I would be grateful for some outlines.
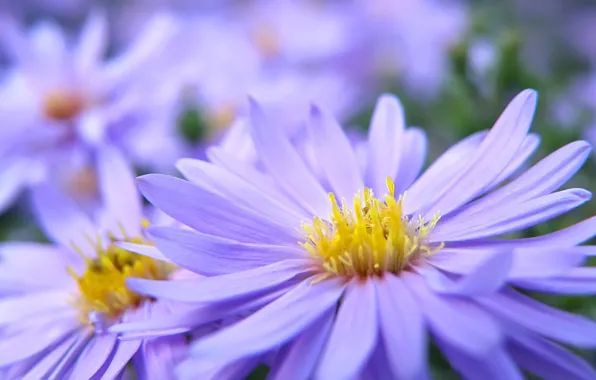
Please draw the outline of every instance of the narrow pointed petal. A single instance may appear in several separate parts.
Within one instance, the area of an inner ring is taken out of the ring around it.
[[[132,168],[121,153],[113,147],[109,146],[104,146],[99,149],[97,157],[98,163],[98,171],[100,190],[103,203],[107,209],[107,215],[110,219],[105,227],[114,233],[119,234],[122,228],[128,236],[138,236],[141,231],[142,208],[141,199],[136,187],[135,178],[135,174]]]
[[[412,274],[407,274],[403,279],[420,304],[422,311],[433,334],[453,346],[473,356],[480,357],[486,355],[502,343],[502,335],[498,324],[490,315],[469,301],[454,297],[446,297],[433,294],[422,277]]]
[[[401,145],[403,150],[402,157],[395,181],[395,192],[399,194],[404,193],[415,181],[422,170],[426,159],[427,151],[427,138],[425,132],[418,128],[410,128],[405,131],[403,142]]]
[[[546,337],[580,347],[596,347],[596,323],[584,317],[565,312],[541,303],[514,291],[508,290],[494,295],[489,298],[480,298],[476,300],[479,303],[494,315]]]
[[[241,298],[254,295],[290,281],[297,281],[307,275],[309,260],[286,260],[266,266],[240,272],[232,273],[225,275],[186,280],[157,281],[132,278],[127,281],[129,288],[141,294],[151,295],[156,297],[185,302],[215,302]]]
[[[144,175],[138,179],[139,187],[144,196],[154,205],[178,221],[200,232],[213,235],[238,239],[245,242],[264,243],[283,243],[299,241],[299,236],[295,229],[299,226],[287,226],[259,215],[249,209],[233,203],[218,195],[209,192],[189,182],[170,176],[156,174]]]
[[[405,124],[405,118],[403,108],[401,104],[397,98],[391,95],[382,95],[377,102],[371,121],[368,138],[368,151],[366,173],[367,182],[369,182],[375,194],[380,195],[387,193],[386,184],[386,178],[396,178],[404,152],[403,148]]]
[[[76,378],[85,379],[91,379],[98,372],[108,359],[117,345],[117,335],[113,334],[107,334],[103,335],[97,335],[93,337],[78,359],[72,371],[72,375]]]
[[[378,325],[377,304],[374,284],[370,281],[353,280],[348,286],[337,316],[334,322],[330,337],[323,354],[315,376],[318,379],[329,379],[333,378],[344,379],[356,378],[365,366],[377,343],[378,337]]]
[[[273,366],[271,378],[274,380],[283,380],[287,379],[302,380],[310,380],[326,344],[333,324],[333,311],[330,310],[322,315],[319,319],[306,329],[287,347],[287,351],[281,359],[279,366]]]
[[[321,164],[326,175],[327,179],[337,195],[341,198],[350,198],[364,187],[364,182],[358,169],[359,164],[353,149],[346,135],[337,121],[331,116],[327,114],[317,107],[313,106],[310,112],[310,123],[307,124],[309,136],[313,145],[317,161]]]
[[[432,231],[432,241],[458,241],[497,236],[511,232],[518,231],[556,217],[591,200],[591,193],[582,189],[569,189],[530,200],[516,206],[512,205],[476,215],[461,223],[452,223],[447,218]]]
[[[313,278],[309,278],[275,301],[259,310],[247,318],[221,331],[196,342],[191,348],[191,355],[207,358],[225,358],[230,361],[264,352],[286,342],[297,335],[324,314],[333,309],[344,291],[344,286],[338,279],[330,279],[312,285]]]
[[[148,235],[159,250],[173,262],[193,272],[207,276],[212,276],[241,271],[269,265],[282,260],[308,258],[304,251],[297,247],[280,246],[257,244],[246,244],[231,240],[187,230],[165,227],[148,228]]]
[[[279,185],[308,211],[314,215],[329,215],[330,205],[327,194],[319,182],[310,171],[282,131],[279,127],[270,124],[259,105],[252,99],[250,105],[251,127],[252,137],[260,159]]]
[[[89,16],[81,32],[75,53],[76,67],[81,75],[89,75],[91,71],[95,69],[102,59],[106,49],[108,40],[107,21],[105,13],[98,11],[93,11]]]
[[[415,379],[423,372],[426,365],[426,345],[427,341],[423,315],[416,300],[403,282],[401,278],[391,275],[386,275],[385,278],[376,282],[376,288],[381,328],[386,353],[389,364],[394,376],[401,379]]]

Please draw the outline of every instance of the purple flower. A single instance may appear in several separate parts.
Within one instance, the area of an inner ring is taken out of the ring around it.
[[[151,299],[128,289],[124,281],[130,276],[155,279],[192,278],[196,276],[166,261],[140,232],[143,226],[141,203],[135,186],[133,173],[117,150],[109,147],[101,149],[98,155],[98,167],[105,210],[96,216],[97,224],[75,207],[72,201],[48,183],[38,184],[33,191],[34,204],[43,229],[57,245],[27,242],[7,242],[0,245],[0,367],[6,378],[40,379],[45,378],[116,378],[131,359],[140,378],[169,378],[175,363],[187,352],[187,339],[176,330],[155,339],[128,338],[120,341],[117,334],[110,332],[110,328],[121,323],[168,315],[186,310],[187,305],[165,300]],[[148,256],[142,256],[125,250],[127,244],[142,248]]]
[[[93,150],[100,144],[109,143],[124,149],[136,163],[143,160],[139,145],[146,146],[148,139],[138,139],[139,130],[151,125],[144,119],[156,115],[159,103],[167,105],[167,101],[159,96],[150,96],[159,85],[154,78],[150,80],[146,61],[168,42],[176,31],[171,19],[157,16],[140,35],[139,39],[127,50],[108,60],[104,57],[107,44],[107,23],[103,14],[97,12],[90,15],[75,44],[71,46],[69,36],[65,35],[56,23],[39,21],[24,34],[10,18],[0,18],[1,40],[9,51],[13,65],[7,73],[1,89],[0,117],[3,127],[0,132],[0,180],[0,209],[7,207],[23,188],[42,179],[61,180],[66,188],[77,187],[76,181],[87,176],[94,177]],[[145,133],[165,145],[166,141],[156,128],[145,129]]]
[[[592,194],[582,189],[557,190],[580,168],[592,147],[583,140],[566,145],[511,180],[539,144],[538,136],[528,133],[536,103],[536,93],[527,89],[513,100],[491,130],[476,133],[452,147],[418,177],[426,151],[424,135],[416,129],[406,129],[402,109],[396,98],[384,95],[378,102],[371,124],[363,169],[341,126],[317,107],[312,108],[308,129],[310,142],[325,175],[324,181],[315,176],[287,138],[256,103],[252,104],[250,129],[262,171],[219,150],[214,164],[197,160],[181,160],[177,166],[189,181],[163,175],[147,175],[138,180],[143,194],[157,207],[194,230],[152,227],[148,234],[162,253],[183,268],[208,277],[185,281],[127,280],[136,292],[177,301],[203,303],[212,314],[247,316],[239,322],[195,342],[178,372],[182,378],[241,378],[263,359],[270,363],[274,378],[386,378],[415,379],[428,377],[426,342],[431,336],[453,367],[465,378],[523,378],[521,368],[544,378],[594,379],[596,371],[557,343],[593,348],[596,344],[596,323],[537,302],[516,289],[565,294],[592,294],[596,289],[596,271],[581,265],[594,248],[576,246],[596,233],[596,217],[554,233],[527,239],[494,239],[563,214],[589,200]],[[193,324],[191,315],[184,318],[163,318],[141,324],[147,330]]]

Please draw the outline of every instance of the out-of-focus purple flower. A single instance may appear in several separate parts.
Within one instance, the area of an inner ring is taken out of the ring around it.
[[[442,85],[449,68],[449,51],[463,36],[467,28],[468,20],[466,6],[461,1],[415,0],[396,1],[390,0],[364,0],[358,2],[362,24],[360,28],[369,38],[366,48],[367,54],[360,53],[364,60],[365,78],[369,79],[371,74],[376,77],[400,78],[410,91],[418,95],[429,96],[435,95]]]
[[[363,169],[341,126],[317,107],[313,107],[308,125],[309,140],[325,176],[324,181],[316,177],[285,135],[256,103],[252,104],[250,126],[255,150],[264,169],[260,171],[229,155],[215,164],[196,160],[182,160],[177,166],[189,181],[162,175],[148,175],[138,180],[143,194],[157,207],[196,231],[161,227],[147,231],[160,251],[178,265],[208,277],[187,281],[127,280],[130,287],[140,293],[185,302],[201,302],[213,313],[252,313],[246,318],[193,344],[189,359],[178,368],[181,378],[241,378],[267,355],[275,354],[270,373],[279,378],[425,378],[427,374],[427,340],[430,335],[455,369],[466,378],[523,378],[520,368],[546,378],[594,378],[596,373],[589,365],[554,342],[585,347],[596,346],[596,323],[550,307],[528,297],[513,288],[565,294],[596,292],[596,271],[581,266],[587,255],[595,254],[593,247],[576,247],[596,233],[596,217],[557,232],[529,239],[494,239],[501,235],[524,229],[563,214],[587,201],[592,195],[584,189],[557,190],[580,168],[591,150],[590,145],[580,140],[565,146],[510,180],[537,147],[539,138],[528,133],[536,104],[536,92],[528,90],[515,97],[491,130],[476,133],[452,147],[420,176],[426,145],[408,143],[402,108],[396,98],[384,95],[379,101],[372,119]],[[146,322],[155,329],[177,326],[175,319]],[[193,318],[177,322],[188,327]]]
[[[155,279],[194,278],[193,274],[159,259],[163,258],[141,233],[143,225],[142,205],[134,183],[134,174],[117,150],[107,146],[99,151],[98,167],[105,212],[96,215],[96,224],[68,198],[47,183],[37,185],[33,190],[34,203],[43,229],[57,245],[22,242],[7,242],[0,245],[0,348],[0,369],[7,378],[39,379],[44,378],[116,378],[131,359],[140,378],[170,378],[174,365],[187,351],[186,337],[173,331],[160,338],[118,340],[118,336],[108,330],[121,322],[141,321],[151,317],[159,317],[186,310],[188,305],[144,297],[126,288],[125,279],[130,276]],[[119,244],[145,248],[153,257],[143,256],[126,251]]]
[[[93,147],[107,142],[124,149],[135,158],[135,130],[141,128],[147,134],[166,143],[155,131],[146,130],[146,121],[153,115],[158,104],[166,101],[158,90],[157,74],[142,72],[145,62],[170,40],[175,30],[172,20],[166,16],[154,19],[140,35],[136,43],[125,52],[106,61],[104,56],[107,42],[106,21],[102,13],[96,12],[89,17],[74,45],[55,23],[41,21],[24,34],[11,19],[1,18],[2,39],[11,54],[13,66],[9,69],[0,92],[0,117],[3,127],[0,131],[0,154],[1,162],[0,209],[5,208],[24,186],[41,178],[55,179],[67,172],[72,182],[94,171],[92,161]],[[59,176],[52,172],[61,172]]]

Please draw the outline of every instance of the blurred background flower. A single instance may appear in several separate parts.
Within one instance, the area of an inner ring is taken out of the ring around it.
[[[106,145],[120,150],[139,172],[175,172],[174,163],[179,157],[204,157],[207,147],[214,144],[247,160],[254,159],[241,122],[246,115],[248,93],[275,113],[281,128],[299,142],[302,118],[313,101],[335,114],[342,124],[358,129],[366,129],[376,100],[383,91],[398,95],[407,113],[407,124],[424,128],[429,138],[429,163],[455,142],[475,132],[491,127],[506,104],[522,89],[533,88],[540,93],[539,106],[532,128],[543,140],[531,163],[571,141],[583,139],[596,144],[596,47],[591,38],[596,19],[596,4],[587,1],[525,0],[488,1],[484,0],[281,0],[276,2],[259,0],[0,0],[0,235],[1,239],[44,240],[32,219],[26,189],[48,179],[66,190],[92,213],[98,201],[97,155]],[[592,202],[564,216],[516,235],[526,237],[558,230],[595,214],[596,205]],[[535,294],[544,301],[586,315],[596,316],[596,304],[588,299],[547,298]],[[592,157],[568,185],[596,191],[596,161]],[[452,371],[439,356],[432,358],[436,377],[447,378]]]

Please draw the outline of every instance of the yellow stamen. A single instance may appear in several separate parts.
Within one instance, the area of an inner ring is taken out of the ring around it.
[[[421,216],[415,219],[403,214],[403,206],[405,195],[395,198],[395,186],[392,180],[388,178],[387,185],[389,194],[384,197],[384,201],[375,198],[371,189],[365,188],[363,192],[356,195],[351,210],[342,199],[341,208],[333,194],[329,194],[332,207],[329,221],[315,217],[311,225],[302,225],[306,239],[301,245],[318,261],[325,273],[322,277],[337,276],[380,276],[385,272],[398,273],[407,269],[413,261],[435,253],[442,248],[444,244],[429,245],[424,240],[440,219],[439,214],[427,223]]]
[[[78,283],[79,294],[76,301],[76,305],[81,312],[81,318],[84,323],[93,323],[88,319],[91,312],[98,313],[111,320],[116,319],[124,312],[129,309],[133,309],[141,305],[147,298],[128,289],[126,285],[126,279],[130,277],[159,280],[164,280],[176,268],[172,265],[141,255],[130,252],[118,247],[114,243],[114,238],[110,237],[111,242],[107,249],[102,248],[101,242],[97,241],[97,254],[95,258],[84,257],[86,268],[85,272],[80,276],[70,267],[66,269]],[[152,244],[142,237],[126,238],[125,241],[141,244]],[[147,221],[143,221],[144,226]]]

